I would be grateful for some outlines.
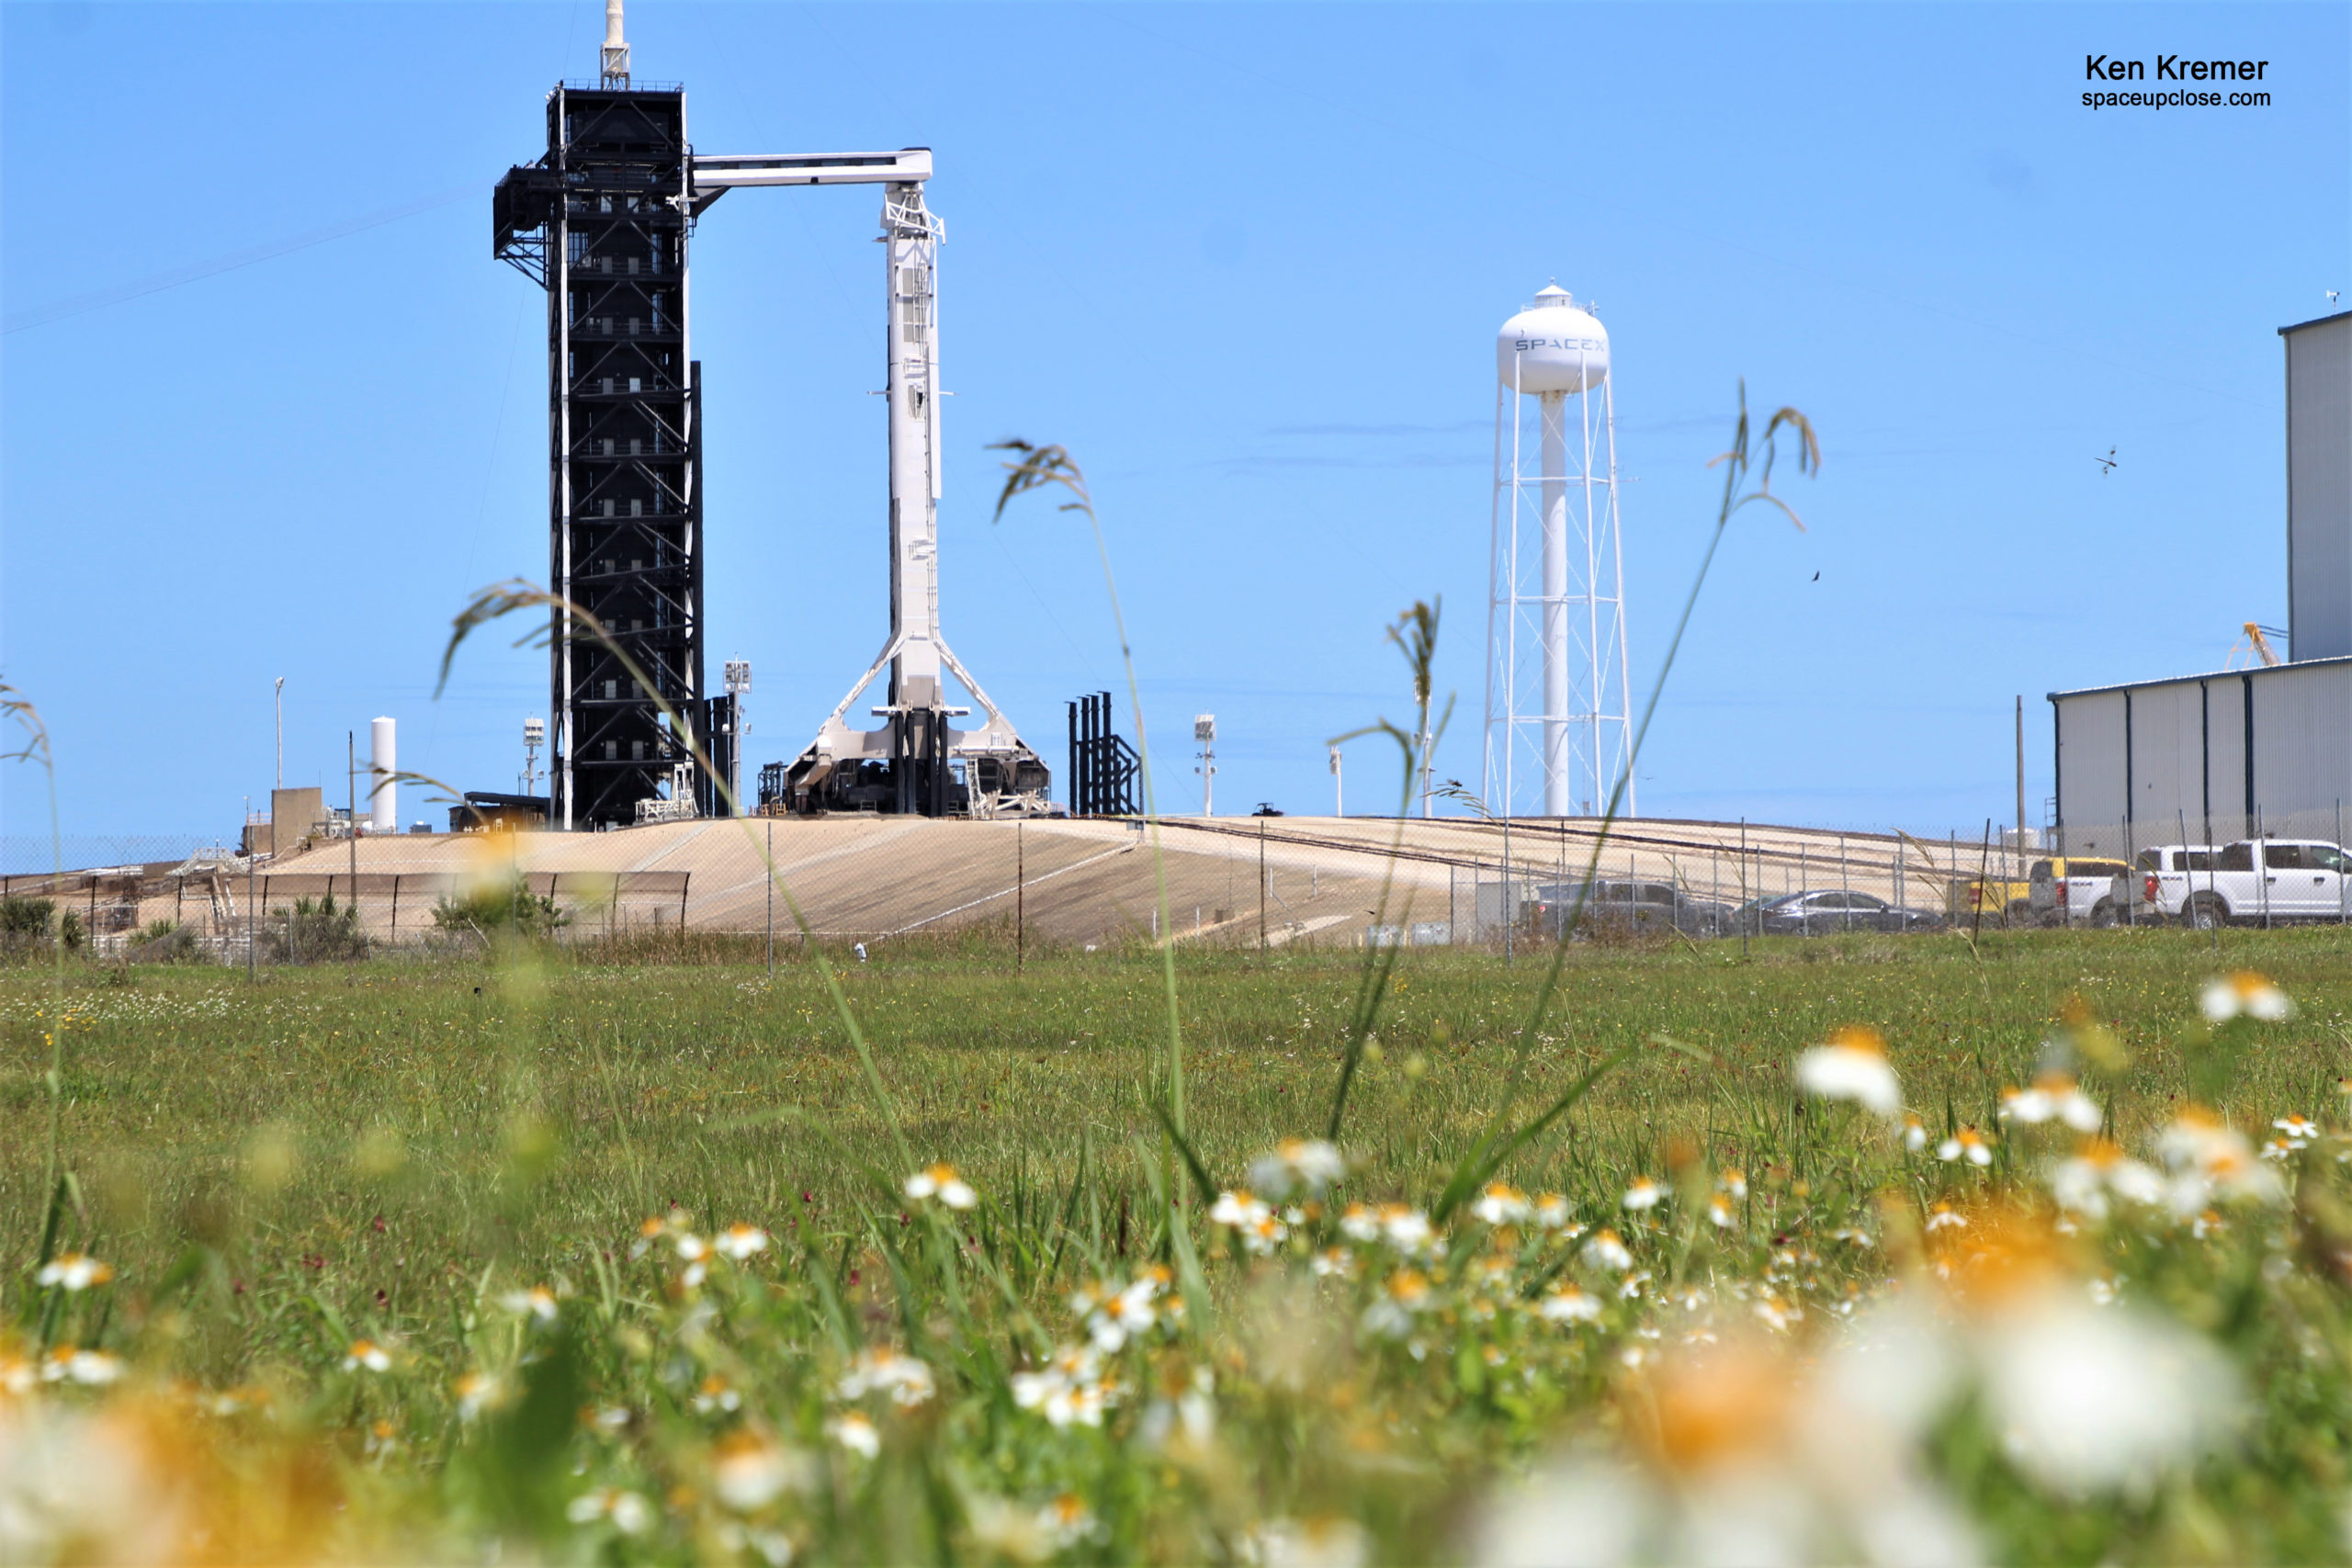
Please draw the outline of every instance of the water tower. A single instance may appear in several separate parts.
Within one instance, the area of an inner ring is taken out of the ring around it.
[[[1555,284],[1503,325],[1498,335],[1496,469],[1492,519],[1483,796],[1495,814],[1592,815],[1604,808],[1629,761],[1629,697],[1608,335],[1589,303],[1580,308]],[[1627,779],[1623,811],[1634,811],[1632,781]],[[1532,404],[1536,427],[1530,440],[1528,411]]]

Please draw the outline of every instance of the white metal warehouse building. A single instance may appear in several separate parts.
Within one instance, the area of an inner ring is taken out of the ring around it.
[[[2068,852],[2123,853],[2150,844],[2219,842],[2265,832],[2339,841],[2340,810],[2352,801],[2352,656],[2054,694],[2060,826]]]
[[[2352,310],[2285,329],[2288,479],[2289,658],[2273,666],[2053,694],[2059,847],[2069,852],[2128,853],[2137,847],[2175,842],[2216,842],[2264,833],[2343,841],[2343,813],[2352,803]]]

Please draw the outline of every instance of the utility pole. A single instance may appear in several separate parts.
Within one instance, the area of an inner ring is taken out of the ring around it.
[[[1344,818],[1342,767],[1342,754],[1338,747],[1332,746],[1329,753],[1329,770],[1334,780],[1335,800],[1335,817]]]
[[[2016,697],[2015,741],[2016,818],[2017,833],[2015,840],[2018,862],[2021,866],[2026,847],[2025,796],[2025,757],[2022,713],[2022,694]]]

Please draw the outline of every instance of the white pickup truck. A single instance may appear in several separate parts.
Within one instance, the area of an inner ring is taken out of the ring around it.
[[[2134,871],[2118,878],[2118,898],[2128,901],[2132,919],[2158,918],[2205,929],[2230,922],[2342,921],[2352,916],[2352,856],[2332,841],[2265,840],[2239,841],[2222,846],[2170,845],[2141,851]]]
[[[2130,866],[2114,859],[2057,856],[2035,861],[2029,873],[2029,905],[2037,921],[2046,924],[2089,924],[2105,929],[2120,922],[2123,902],[2113,896],[2118,878],[2129,873]]]

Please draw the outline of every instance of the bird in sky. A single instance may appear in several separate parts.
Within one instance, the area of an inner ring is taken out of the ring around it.
[[[1817,570],[1813,576],[1812,581],[1817,582],[1820,579],[1821,573]]]
[[[2103,478],[2117,467],[2116,448],[2111,446],[2109,452],[2106,457],[2095,459],[2101,465]]]

